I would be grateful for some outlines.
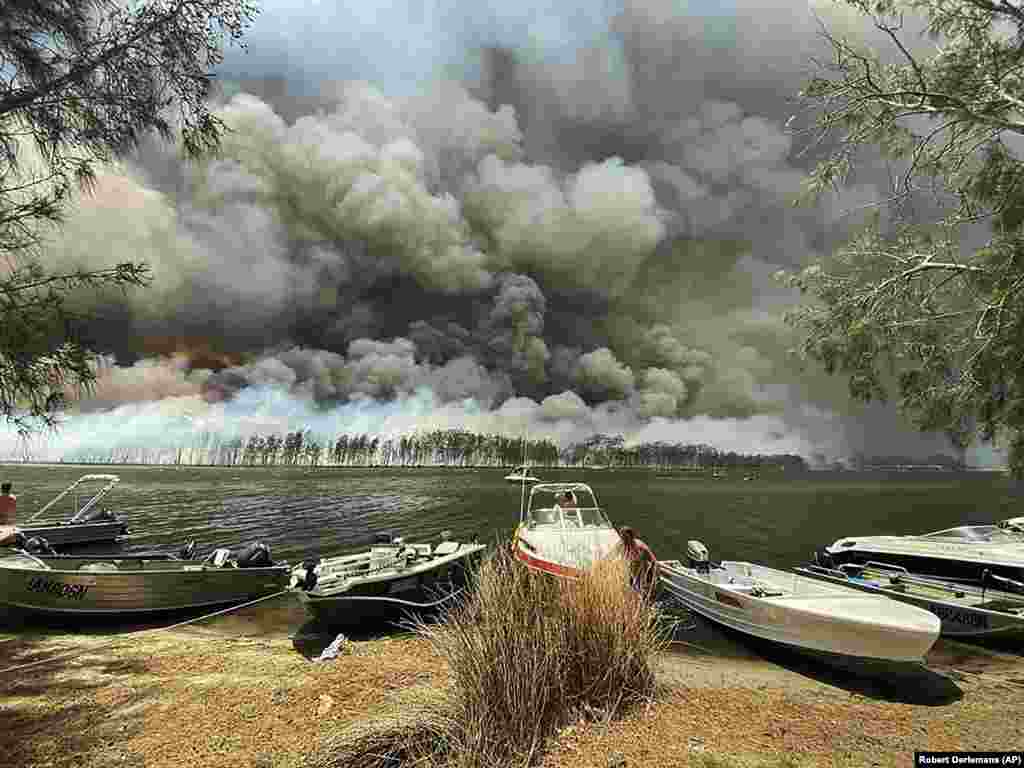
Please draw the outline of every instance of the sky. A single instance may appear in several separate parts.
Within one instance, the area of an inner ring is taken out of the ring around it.
[[[104,356],[95,393],[75,403],[58,434],[32,441],[33,457],[52,459],[102,454],[113,445],[174,445],[204,428],[230,437],[307,427],[328,436],[348,431],[392,435],[417,429],[464,428],[572,442],[601,431],[640,441],[701,442],[740,452],[795,453],[823,462],[862,453],[924,455],[952,451],[941,436],[919,434],[888,406],[851,403],[844,380],[796,364],[788,353],[797,339],[782,317],[798,298],[771,277],[778,269],[796,269],[830,252],[861,222],[852,211],[878,196],[882,177],[867,166],[854,185],[809,207],[790,205],[813,161],[800,153],[802,139],[784,128],[814,53],[822,51],[818,20],[851,34],[867,34],[850,10],[823,0],[628,0],[581,2],[425,0],[265,1],[242,50],[229,50],[219,73],[218,113],[231,129],[219,158],[185,164],[173,147],[153,140],[101,173],[96,192],[82,199],[43,257],[49,267],[99,267],[129,259],[149,262],[155,282],[143,291],[78,299],[96,315],[87,338]],[[968,460],[990,464],[1000,456],[974,448]],[[0,446],[23,451],[10,430],[0,432]]]

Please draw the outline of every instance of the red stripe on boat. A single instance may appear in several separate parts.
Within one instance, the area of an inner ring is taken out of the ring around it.
[[[741,609],[745,609],[741,601],[734,597],[733,596],[716,591],[715,596],[718,602],[730,605]]]
[[[541,559],[534,557],[525,551],[518,542],[515,548],[515,557],[529,567],[557,576],[572,578],[579,578],[582,574],[581,570],[573,567],[561,565],[550,561]]]

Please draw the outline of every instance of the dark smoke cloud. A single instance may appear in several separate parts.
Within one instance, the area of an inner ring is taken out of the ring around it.
[[[666,1],[629,2],[601,23],[573,56],[550,57],[481,32],[487,25],[451,23],[480,53],[478,71],[457,82],[443,77],[393,95],[350,61],[317,82],[297,83],[296,71],[316,71],[313,61],[288,73],[253,70],[225,85],[220,115],[231,128],[221,157],[199,164],[183,164],[172,148],[153,143],[107,172],[47,254],[49,264],[95,266],[141,257],[154,267],[155,285],[126,299],[107,296],[88,335],[123,367],[106,370],[92,408],[131,403],[142,425],[159,425],[161,413],[213,419],[227,430],[308,418],[328,429],[457,425],[571,439],[599,430],[625,432],[632,438],[706,441],[835,456],[868,448],[930,453],[943,444],[896,425],[891,411],[851,406],[842,381],[796,370],[786,352],[794,340],[780,314],[796,297],[769,280],[776,267],[800,265],[830,249],[859,219],[841,212],[878,196],[870,172],[840,196],[801,210],[789,206],[813,158],[799,158],[800,141],[782,127],[817,42],[814,21],[804,5],[774,0],[685,12]]]

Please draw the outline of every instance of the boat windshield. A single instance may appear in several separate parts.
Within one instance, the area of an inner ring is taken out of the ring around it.
[[[590,492],[576,487],[572,492],[576,501],[566,500],[564,496],[564,489],[549,491],[542,490],[531,495],[530,506],[526,522],[530,527],[547,526],[568,528],[597,527],[612,527],[610,522]]]
[[[1003,542],[1007,543],[1020,542],[1018,537],[993,525],[983,525],[981,526],[965,526],[938,531],[924,535],[923,538],[934,539],[942,539],[969,542]]]

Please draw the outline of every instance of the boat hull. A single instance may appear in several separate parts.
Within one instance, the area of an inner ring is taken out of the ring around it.
[[[316,624],[327,627],[346,627],[398,621],[416,616],[425,616],[443,609],[468,587],[471,571],[481,559],[485,550],[483,545],[471,549],[461,556],[440,564],[436,567],[400,574],[396,577],[363,583],[342,590],[294,589],[295,595]]]
[[[615,528],[575,529],[520,526],[514,540],[513,554],[517,560],[531,569],[564,578],[578,578],[600,560],[614,556],[621,543],[621,538]]]
[[[168,568],[168,560],[132,563],[121,559],[118,571],[84,571],[74,568],[48,570],[28,567],[10,567],[0,560],[0,605],[18,613],[50,617],[123,617],[148,615],[242,603],[286,589],[291,571],[287,565],[259,568],[219,568],[211,566],[175,564]]]
[[[874,586],[871,582],[839,575],[833,575],[816,568],[796,568],[798,573],[872,594],[882,595],[895,600],[922,608],[936,615],[941,621],[940,634],[950,637],[971,639],[1024,637],[1024,615],[1019,616],[957,603],[949,600],[930,599],[926,597]],[[1024,606],[1024,597],[1020,602]]]
[[[81,544],[99,543],[116,541],[119,537],[127,533],[127,525],[121,521],[107,521],[94,523],[72,524],[67,523],[44,526],[19,527],[18,529],[26,538],[41,537],[54,547],[69,546]]]
[[[929,542],[921,546],[923,551],[913,552],[900,544],[899,537],[891,537],[892,541],[887,540],[851,546],[843,546],[838,542],[823,549],[835,564],[864,564],[875,562],[901,567],[911,573],[970,584],[981,584],[983,571],[989,570],[992,574],[1019,581],[1024,581],[1024,545],[1016,557],[1009,559],[1004,547],[997,549],[980,545]]]
[[[683,570],[661,568],[660,583],[670,595],[691,610],[716,623],[757,639],[814,655],[839,657],[866,663],[920,663],[937,638],[939,629],[939,620],[927,612],[880,598],[860,595],[855,591],[846,589],[826,594],[809,590],[806,596],[796,593],[778,598],[758,598],[729,587],[691,577]],[[882,614],[895,612],[886,603],[899,606],[903,614],[914,618],[909,627],[885,621]]]

